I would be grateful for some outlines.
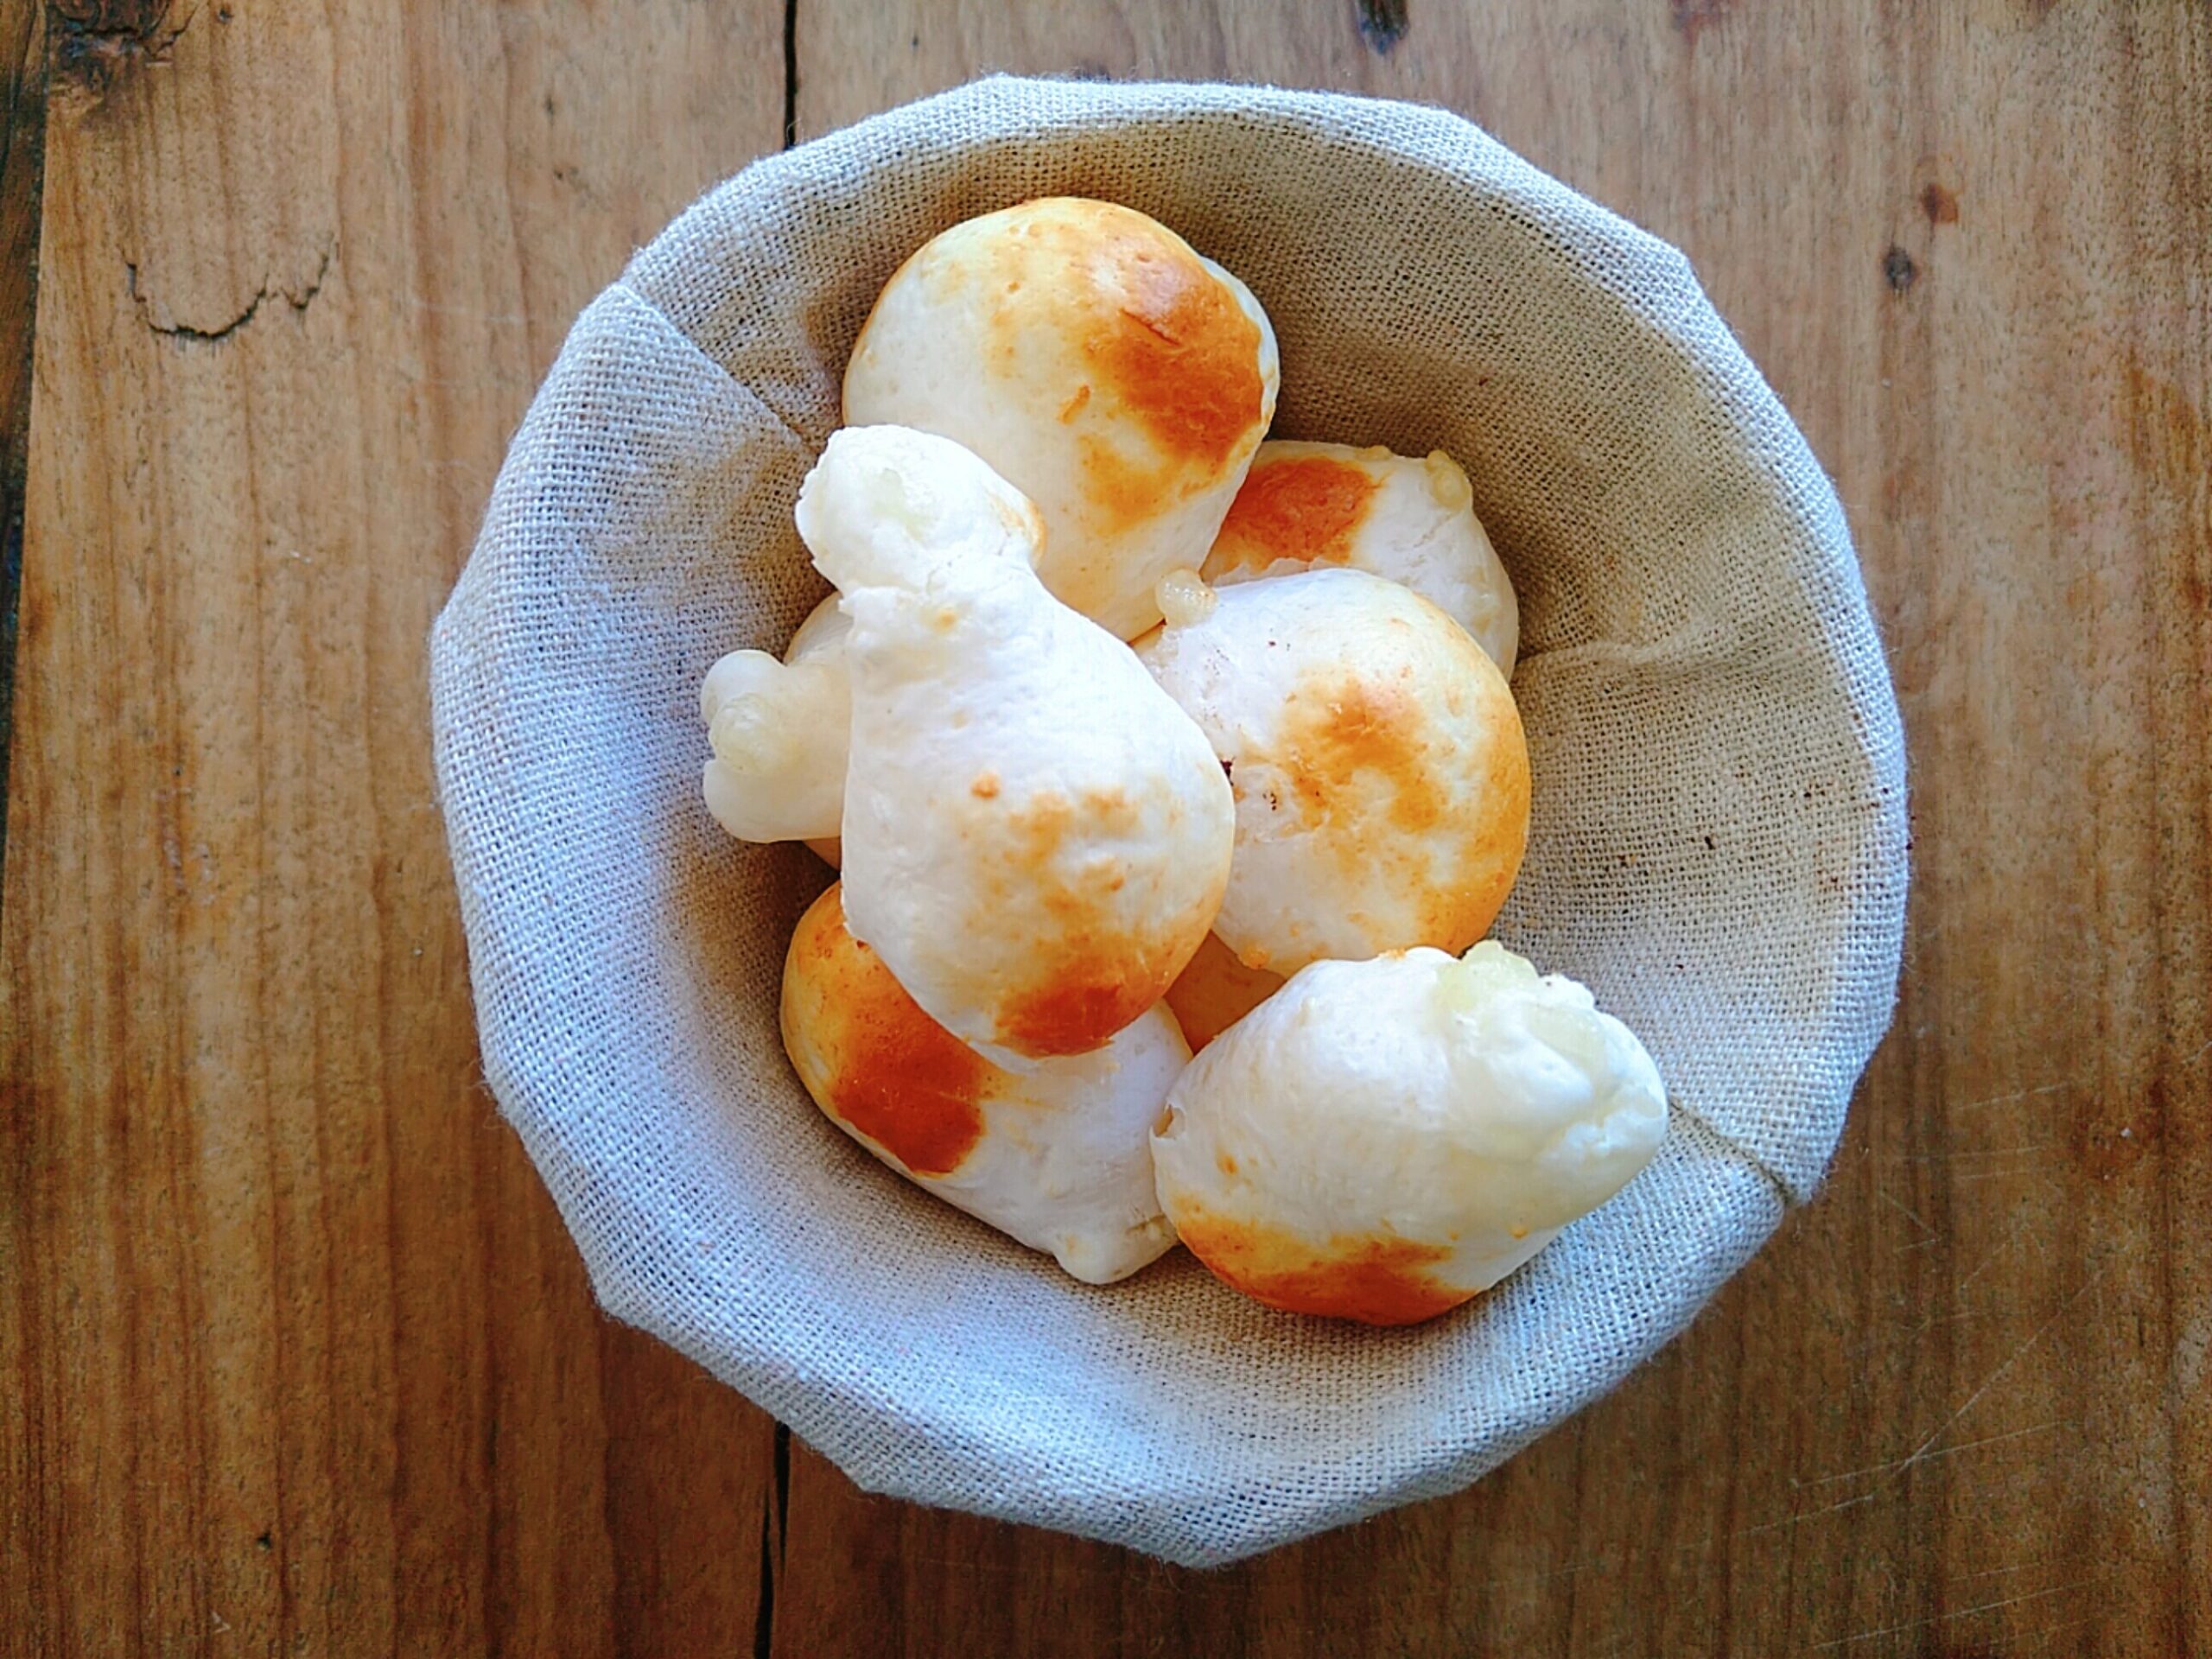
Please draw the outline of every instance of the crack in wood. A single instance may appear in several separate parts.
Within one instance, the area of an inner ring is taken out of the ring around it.
[[[787,1537],[791,1430],[778,1421],[773,1433],[773,1478],[762,1521],[760,1578],[753,1641],[754,1659],[771,1659],[773,1649],[776,1592],[782,1577]]]
[[[785,149],[791,149],[798,142],[797,105],[798,81],[797,37],[797,0],[785,0],[784,10],[784,91],[782,143]]]
[[[162,336],[200,343],[218,343],[232,338],[256,318],[267,301],[280,297],[296,315],[303,315],[322,289],[334,256],[334,248],[325,246],[315,274],[304,289],[297,292],[265,282],[238,315],[224,323],[207,329],[184,322],[161,323],[147,314],[141,317],[149,330]],[[149,311],[149,301],[138,291],[138,265],[134,262],[125,260],[126,286],[130,297],[143,314]]]

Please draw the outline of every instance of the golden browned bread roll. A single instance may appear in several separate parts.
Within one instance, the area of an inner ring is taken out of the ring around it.
[[[844,420],[855,426],[895,423],[961,442],[1037,504],[1047,528],[1038,572],[1056,596],[1126,639],[1155,623],[1154,584],[1171,568],[1200,565],[1273,415],[1278,377],[1275,342],[1265,313],[1245,286],[1156,221],[1128,207],[1082,198],[1049,198],[972,219],[940,234],[915,253],[886,285],[853,350],[843,382]]]
[[[1328,567],[1209,590],[1182,575],[1163,582],[1169,620],[1137,648],[1162,685],[1204,729],[1230,777],[1237,821],[1234,861],[1215,932],[1249,966],[1287,974],[1319,957],[1358,959],[1416,944],[1460,951],[1486,931],[1510,889],[1526,844],[1529,808],[1529,762],[1518,713],[1503,674],[1460,626],[1407,587],[1363,572]]]
[[[1107,1047],[1085,1056],[1047,1061],[1020,1076],[993,1065],[924,1014],[874,952],[852,938],[844,924],[839,887],[833,885],[802,917],[787,953],[779,1014],[785,1046],[805,1088],[828,1117],[893,1170],[1031,1248],[1051,1253],[1073,1277],[1106,1284],[1135,1272],[1174,1244],[1155,1196],[1147,1135],[1168,1087],[1189,1057],[1173,1020],[1157,1008],[1122,1030]]]
[[[1325,564],[1360,569],[1404,583],[1461,624],[1509,677],[1516,663],[1519,607],[1510,582],[1473,509],[1471,488],[1462,468],[1440,449],[1419,459],[1334,443],[1271,441],[1262,443],[1203,568],[1204,578],[1217,586]]]
[[[1246,967],[1217,934],[1210,933],[1165,996],[1192,1052],[1198,1052],[1282,986],[1283,976],[1266,969]]]

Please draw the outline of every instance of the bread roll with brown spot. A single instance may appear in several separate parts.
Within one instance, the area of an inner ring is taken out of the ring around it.
[[[1230,791],[1205,737],[1122,642],[1052,597],[1030,564],[1039,531],[1032,505],[973,454],[944,438],[900,428],[858,428],[836,433],[801,492],[797,522],[817,566],[843,594],[852,709],[842,825],[844,906],[852,933],[873,947],[930,1017],[1007,1067],[1097,1048],[1157,1002],[1207,934],[1226,884],[1235,825]]]
[[[1153,1146],[1160,1199],[1185,1243],[1223,1281],[1276,1308],[1386,1325],[1433,1318],[1491,1287],[1542,1249],[1567,1224],[1608,1199],[1650,1160],[1666,1132],[1665,1087],[1644,1046],[1572,979],[1545,976],[1496,942],[1483,942],[1461,959],[1424,947],[1357,963],[1316,962],[1205,1049],[1176,1080]]]
[[[1170,613],[1163,628],[1139,643],[1139,656],[1207,735],[1231,779],[1237,819],[1234,865],[1215,931],[1247,967],[1287,974],[1320,957],[1359,959],[1417,944],[1460,951],[1485,932],[1510,891],[1527,843],[1530,785],[1529,759],[1518,713],[1502,673],[1460,626],[1407,587],[1359,570],[1323,568],[1206,591],[1183,575],[1162,583]]]
[[[1202,569],[1205,580],[1217,586],[1326,564],[1360,569],[1404,583],[1459,623],[1509,677],[1515,665],[1518,640],[1518,601],[1504,569],[1473,509],[1471,486],[1459,464],[1440,449],[1421,459],[1398,455],[1382,447],[1362,448],[1332,443],[1269,441],[1262,444]]]
[[[966,445],[1037,504],[1047,528],[1038,569],[1053,594],[1125,639],[1157,622],[1154,588],[1169,569],[1201,564],[1273,415],[1279,375],[1275,341],[1265,312],[1244,285],[1150,217],[1114,203],[1050,197],[971,219],[937,236],[906,262],[882,290],[849,359],[843,384],[844,418],[851,425],[896,423],[936,433]]]
[[[1210,933],[1166,995],[1166,1001],[1193,1052],[1198,1052],[1283,986],[1283,976],[1266,969],[1248,968],[1217,934]]]
[[[840,888],[835,884],[802,917],[787,951],[779,1012],[785,1046],[804,1087],[826,1116],[889,1167],[1030,1248],[1050,1253],[1077,1280],[1103,1285],[1130,1275],[1174,1245],[1154,1191],[1148,1135],[1169,1086],[1189,1058],[1189,1050],[1166,1012],[1154,1007],[1092,1054],[1047,1061],[1020,1076],[995,1066],[927,1018],[874,951],[853,938],[844,925]]]

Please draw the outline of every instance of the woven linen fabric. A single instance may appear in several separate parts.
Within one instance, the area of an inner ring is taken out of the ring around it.
[[[1217,1564],[1470,1482],[1606,1390],[1676,1332],[1819,1181],[1895,994],[1905,888],[1904,753],[1895,702],[1839,502],[1812,454],[1675,251],[1543,175],[1457,117],[1409,105],[1257,88],[990,79],[893,111],[754,164],[688,210],[582,314],[512,446],[475,549],[433,636],[435,751],[490,1084],[558,1202],[608,1313],[661,1336],[780,1418],[868,1489],[1113,1541],[1185,1564]],[[1103,196],[1154,214],[1251,285],[1281,341],[1281,435],[1452,454],[1520,594],[1524,655],[1514,680],[1535,766],[1531,844],[1497,936],[1541,967],[1581,978],[1646,1040],[1670,1085],[1671,1132],[1645,1173],[1494,1292],[1431,1324],[1391,1332],[1277,1313],[1234,1294],[1180,1251],[1121,1287],[1093,1289],[887,1172],[819,1116],[785,1061],[776,1018],[782,951],[796,917],[830,878],[803,849],[732,842],[702,804],[698,683],[717,656],[741,646],[776,651],[822,593],[791,521],[798,484],[837,421],[842,364],[880,285],[927,238],[968,216],[1052,193]]]

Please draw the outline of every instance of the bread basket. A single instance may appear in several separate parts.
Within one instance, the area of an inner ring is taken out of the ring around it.
[[[582,314],[512,445],[475,549],[434,634],[435,745],[490,1084],[565,1216],[608,1313],[658,1335],[777,1415],[866,1488],[1113,1541],[1183,1563],[1219,1563],[1471,1481],[1612,1385],[1682,1326],[1819,1181],[1895,994],[1905,884],[1904,755],[1895,702],[1839,503],[1802,437],[1703,296],[1685,260],[1444,111],[1400,104],[1255,88],[991,79],[759,162],[691,207]],[[1052,193],[1106,196],[1153,213],[1249,283],[1273,317],[1284,364],[1275,434],[1451,452],[1517,586],[1524,652],[1515,678],[1535,772],[1531,845],[1497,937],[1590,986],[1645,1039],[1670,1085],[1670,1135],[1646,1173],[1494,1292],[1432,1325],[1384,1332],[1275,1313],[1225,1290],[1179,1251],[1122,1287],[1095,1290],[893,1177],[819,1117],[788,1069],[776,1032],[778,973],[792,922],[830,876],[804,849],[730,842],[699,800],[698,681],[718,654],[743,645],[776,650],[823,591],[791,524],[798,486],[836,420],[842,361],[879,287],[910,251],[963,217]]]

